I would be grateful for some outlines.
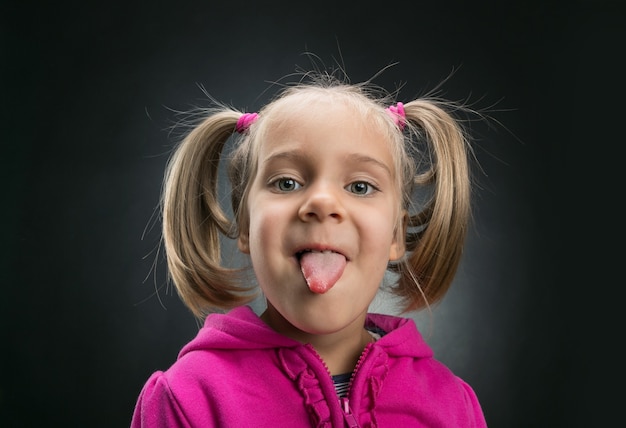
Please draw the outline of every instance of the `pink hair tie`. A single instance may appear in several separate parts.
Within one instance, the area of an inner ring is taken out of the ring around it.
[[[236,124],[236,131],[239,133],[243,133],[248,130],[249,127],[256,121],[258,117],[258,113],[245,113],[241,115]]]
[[[396,106],[390,106],[386,109],[394,121],[396,125],[401,129],[399,130],[404,130],[406,123],[406,117],[404,107],[402,102],[398,102]]]

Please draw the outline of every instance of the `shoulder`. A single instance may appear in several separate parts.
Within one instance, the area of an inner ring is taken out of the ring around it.
[[[368,316],[368,322],[372,322],[387,332],[375,345],[386,357],[386,374],[381,387],[381,400],[385,403],[406,403],[407,413],[416,413],[412,416],[423,421],[431,417],[433,426],[486,427],[485,420],[476,393],[468,383],[458,376],[446,365],[435,358],[432,350],[421,335],[412,319],[382,315]]]
[[[432,357],[419,357],[397,356],[388,355],[386,374],[381,382],[379,403],[382,409],[386,409],[381,415],[398,405],[402,405],[404,417],[410,420],[429,421],[427,426],[485,427],[484,416],[478,398],[470,385],[450,370],[446,365]]]
[[[181,403],[185,403],[185,398],[177,395],[170,386],[167,378],[163,372],[159,371],[152,374],[143,387],[136,403],[131,424],[131,428],[147,427],[165,427],[169,426],[186,427],[192,426],[187,416],[187,413]]]

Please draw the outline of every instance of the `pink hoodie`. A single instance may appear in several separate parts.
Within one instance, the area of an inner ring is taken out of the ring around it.
[[[328,370],[312,346],[297,342],[273,331],[249,307],[244,306],[223,314],[210,315],[196,337],[182,349],[176,362],[165,372],[155,372],[144,385],[135,408],[131,428],[152,427],[347,427],[486,427],[486,422],[475,393],[470,386],[433,358],[432,351],[422,338],[413,321],[409,319],[377,314],[368,314],[367,325],[374,325],[387,332],[381,339],[367,346],[356,367],[346,399],[340,400],[336,393]]]

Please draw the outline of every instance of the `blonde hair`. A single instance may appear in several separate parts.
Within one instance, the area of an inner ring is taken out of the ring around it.
[[[257,168],[256,151],[268,128],[280,122],[282,106],[295,100],[303,106],[317,99],[329,97],[345,103],[388,137],[395,162],[401,210],[407,214],[399,223],[398,230],[408,252],[400,261],[388,264],[389,271],[397,273],[397,279],[390,289],[403,300],[403,311],[418,310],[440,301],[451,285],[460,261],[470,215],[470,175],[468,161],[468,142],[460,120],[452,116],[452,110],[463,108],[434,98],[424,97],[404,103],[406,127],[402,132],[386,110],[392,97],[369,83],[349,84],[326,74],[319,74],[310,80],[286,87],[269,103],[259,111],[258,120],[242,134],[236,133],[236,123],[243,113],[221,104],[208,111],[179,144],[168,162],[163,186],[162,201],[163,238],[169,273],[180,297],[196,317],[201,318],[214,311],[227,309],[251,302],[256,297],[256,290],[246,268],[223,267],[219,235],[235,240],[243,230],[247,232],[248,216],[246,199]],[[228,157],[222,153],[225,145],[232,136],[235,148],[228,161],[228,175],[232,186],[231,201],[234,217],[230,219],[220,204],[218,174],[220,162]]]

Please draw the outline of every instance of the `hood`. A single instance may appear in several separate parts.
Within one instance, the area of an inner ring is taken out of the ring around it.
[[[243,306],[231,310],[224,314],[210,314],[194,339],[180,350],[179,358],[192,351],[213,349],[252,350],[284,348],[296,348],[304,345],[296,341],[276,332],[263,322],[249,306]],[[412,319],[380,314],[368,314],[365,326],[376,326],[387,333],[374,345],[379,346],[391,356],[425,358],[432,357],[433,353],[430,347],[426,344]]]
[[[376,327],[386,332],[384,336],[376,342],[376,345],[382,347],[388,355],[395,357],[433,358],[433,352],[429,345],[424,340],[413,319],[389,315],[372,313],[368,314],[365,325],[367,327]]]
[[[248,349],[261,349],[285,347],[296,347],[302,344],[276,332],[263,322],[249,306],[242,306],[231,310],[224,314],[211,314],[206,317],[203,327],[199,331],[195,338],[182,348],[179,358],[185,354],[196,350],[217,349],[237,349],[241,350]]]

